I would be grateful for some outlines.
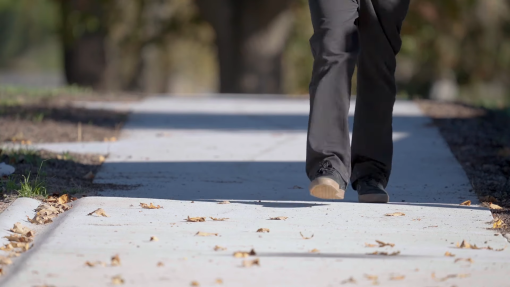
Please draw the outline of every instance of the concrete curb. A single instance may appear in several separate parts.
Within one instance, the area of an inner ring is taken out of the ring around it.
[[[35,199],[27,198],[18,198],[2,213],[0,215],[0,244],[4,245],[8,243],[8,240],[3,237],[10,234],[9,229],[13,227],[14,223],[19,222],[25,225],[31,225],[26,222],[27,215],[28,216],[32,217],[36,208],[40,205],[40,201]]]

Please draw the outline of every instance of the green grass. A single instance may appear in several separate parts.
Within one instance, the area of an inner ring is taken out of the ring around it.
[[[36,166],[41,165],[43,161],[41,157],[38,155],[37,151],[32,149],[26,148],[21,148],[17,149],[11,149],[5,150],[1,153],[6,154],[7,154],[10,158],[15,160],[15,162],[20,162],[23,158],[23,161],[29,164],[36,165]]]
[[[70,86],[55,88],[32,88],[16,86],[0,85],[0,106],[12,106],[49,99],[61,96],[79,97],[80,95],[93,94],[92,89],[75,86]],[[45,115],[40,115],[33,121],[42,120]]]
[[[18,190],[18,197],[46,197],[47,195],[46,183],[42,179],[38,178],[41,173],[42,166],[44,162],[41,162],[37,175],[35,179],[31,181],[30,178],[31,175],[29,171],[28,175],[23,175],[23,179]]]
[[[18,186],[15,181],[12,177],[8,177],[4,184],[7,191],[14,191],[18,190]]]

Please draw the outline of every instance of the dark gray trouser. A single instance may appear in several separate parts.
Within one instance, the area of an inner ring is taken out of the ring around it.
[[[314,62],[312,79],[310,85],[310,113],[308,131],[306,169],[309,178],[313,179],[322,162],[328,159],[345,181],[353,183],[358,179],[367,175],[376,176],[386,187],[391,171],[393,150],[392,135],[392,114],[396,93],[396,87],[394,75],[396,67],[396,56],[401,46],[400,32],[402,23],[406,15],[410,0],[309,0],[312,21],[314,33],[310,40]],[[351,149],[349,138],[348,113],[350,104],[351,80],[356,63],[358,68],[357,81],[357,96]]]

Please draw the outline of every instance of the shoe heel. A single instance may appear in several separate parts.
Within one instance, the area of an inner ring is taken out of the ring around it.
[[[319,177],[312,181],[309,188],[311,195],[318,198],[325,199],[344,199],[345,194],[345,190],[341,189],[338,183],[332,179],[323,177]]]

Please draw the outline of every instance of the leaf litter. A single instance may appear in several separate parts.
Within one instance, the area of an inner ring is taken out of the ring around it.
[[[256,256],[256,253],[254,249],[250,249],[252,250],[248,252],[244,251],[240,251],[234,252],[233,256],[236,258],[245,258],[251,256]]]
[[[243,263],[243,267],[247,268],[251,267],[255,265],[260,266],[260,262],[258,258],[257,259],[249,260],[244,260]]]
[[[391,217],[405,216],[405,213],[399,212],[395,212],[393,213],[388,213],[384,215],[387,216],[393,216]]]
[[[456,255],[454,254],[453,254],[447,251],[448,252],[445,252],[444,256],[450,257],[454,257]]]
[[[454,263],[456,263],[460,261],[464,261],[466,262],[473,263],[474,261],[470,258],[459,258],[455,259]]]
[[[230,202],[228,201],[223,201],[221,202],[217,203],[219,204],[230,204]]]
[[[196,233],[195,236],[218,236],[218,233],[214,233],[202,232],[200,231]]]
[[[106,213],[102,208],[99,208],[94,211],[87,214],[89,216],[95,215],[105,217],[109,217]]]
[[[491,209],[498,210],[503,209],[501,206],[491,203],[490,202],[489,208]]]
[[[341,281],[341,284],[345,284],[350,283],[356,284],[358,282],[352,277],[349,278],[345,280]]]
[[[214,251],[223,251],[227,249],[226,247],[222,247],[218,245],[217,244],[214,248]]]
[[[272,217],[268,220],[285,220],[289,218],[284,216],[280,216],[278,217]]]
[[[376,244],[365,243],[365,247],[384,247],[388,246],[393,247],[396,245],[393,243],[388,243],[378,240],[374,240],[377,242],[377,246]]]
[[[449,279],[456,278],[465,278],[470,276],[470,274],[450,274],[442,278],[436,278],[435,273],[432,273],[431,276],[435,281],[443,282]]]
[[[228,218],[219,218],[209,217],[214,221],[224,221],[230,219]]]
[[[260,228],[255,232],[264,233],[269,233],[270,231],[270,229],[266,228]]]
[[[405,275],[392,275],[390,278],[390,280],[397,281],[405,279]]]
[[[471,204],[471,200],[467,200],[459,204],[465,206],[470,206]]]
[[[504,220],[498,219],[494,221],[493,224],[493,228],[495,229],[499,229],[504,227],[505,225],[506,224],[502,221]]]
[[[121,264],[120,258],[118,254],[111,257],[111,266],[120,266]]]
[[[479,247],[475,244],[472,245],[465,240],[464,240],[459,244],[460,243],[456,243],[456,247],[458,248],[465,249],[472,249],[479,250],[484,249],[496,251],[501,251],[505,250],[506,247],[498,249],[495,249],[489,246],[483,247]]]
[[[151,242],[154,241],[154,242],[159,241],[159,238],[155,236],[151,236],[150,240]]]
[[[119,275],[115,275],[117,276],[112,277],[112,284],[115,285],[121,285],[125,283],[125,280]]]
[[[188,216],[186,220],[188,222],[204,222],[206,221],[206,217],[190,217]]]
[[[106,265],[106,263],[101,261],[89,262],[91,261],[87,261],[86,260],[85,265],[91,267],[100,266],[105,267]]]
[[[140,206],[145,209],[158,209],[163,208],[163,206],[157,205],[158,206],[153,205],[153,203],[148,204],[144,203],[140,203]]]
[[[317,249],[315,248],[311,250],[310,253],[317,253],[321,252]]]
[[[391,252],[391,253],[386,252],[374,251],[376,252],[368,253],[366,254],[369,255],[374,255],[391,256],[395,256],[400,254],[400,251]]]
[[[314,235],[313,233],[310,237],[306,237],[300,232],[301,237],[306,240],[310,239],[314,237]]]
[[[27,216],[28,221],[33,224],[43,225],[45,224],[52,223],[54,218],[60,214],[66,212],[73,207],[68,205],[71,201],[76,200],[76,198],[71,198],[68,194],[64,194],[59,197],[55,196],[51,196],[44,200],[42,204],[41,204],[35,209],[36,213],[32,219]]]

